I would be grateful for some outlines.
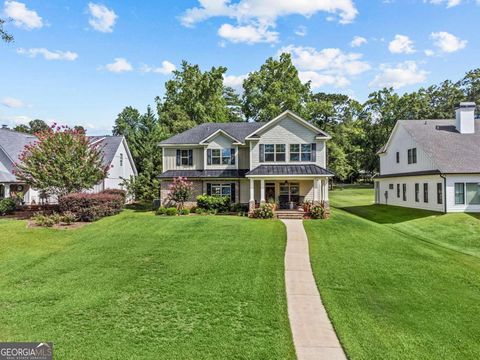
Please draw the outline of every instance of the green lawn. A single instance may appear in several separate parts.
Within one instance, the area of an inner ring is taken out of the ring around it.
[[[350,359],[480,359],[480,328],[479,324],[480,302],[480,223],[478,217],[467,214],[442,214],[402,208],[372,205],[373,191],[369,189],[346,189],[331,192],[332,218],[327,221],[306,221],[305,225],[310,241],[310,251],[314,273],[325,305]]]
[[[55,359],[295,359],[287,315],[284,282],[284,266],[285,230],[279,221],[256,221],[238,217],[199,217],[165,218],[130,210],[77,230],[27,229],[24,221],[0,220],[0,341],[54,341]]]

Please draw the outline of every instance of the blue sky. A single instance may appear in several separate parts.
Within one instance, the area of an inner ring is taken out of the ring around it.
[[[117,114],[126,106],[134,106],[143,112],[157,95],[163,95],[165,82],[183,59],[198,64],[204,69],[221,65],[228,67],[226,82],[238,89],[245,75],[259,68],[268,56],[277,56],[282,51],[290,52],[303,80],[311,80],[315,91],[346,93],[364,102],[369,93],[383,86],[393,86],[400,92],[409,91],[448,79],[459,80],[466,71],[479,67],[480,41],[476,27],[480,13],[480,0],[269,0],[113,1],[82,1],[0,0],[0,16],[12,18],[5,28],[16,37],[13,44],[0,43],[0,122],[11,126],[36,118],[72,125],[81,124],[92,134],[109,133]]]

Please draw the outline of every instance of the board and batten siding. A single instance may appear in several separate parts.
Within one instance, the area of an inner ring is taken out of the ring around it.
[[[428,155],[419,147],[414,139],[399,122],[397,127],[389,145],[386,153],[380,155],[380,175],[423,171],[436,170],[437,168]],[[412,164],[408,164],[408,149],[412,148],[417,148],[417,163]],[[399,163],[396,162],[396,153],[399,152]]]
[[[163,172],[170,170],[202,170],[204,167],[204,148],[180,147],[179,145],[178,149],[193,149],[193,165],[191,166],[181,165],[177,165],[176,160],[176,152],[177,148],[163,147]]]
[[[446,176],[447,202],[447,212],[480,212],[480,205],[455,204],[455,183],[480,183],[480,174],[450,174]],[[466,195],[466,188],[465,190],[465,197]]]
[[[249,147],[239,147],[238,150],[238,168],[241,169],[249,169],[250,167],[250,151]]]
[[[205,151],[204,155],[206,158],[208,149],[221,149],[219,150],[227,149],[231,149],[231,148],[235,149],[235,164],[233,165],[230,164],[226,165],[222,164],[218,164],[214,165],[215,164],[208,165],[207,161],[205,161],[205,169],[237,169],[238,163],[238,153],[237,146],[232,144],[232,140],[228,137],[222,134],[219,134],[212,139],[209,143]]]
[[[376,180],[379,188],[378,191],[378,203],[380,204],[414,208],[443,212],[444,210],[444,199],[442,200],[442,204],[438,204],[437,197],[437,184],[441,183],[444,188],[443,178],[438,175],[429,175],[427,176],[417,176],[401,177],[385,178]],[[424,202],[424,184],[428,183],[428,203]],[[419,202],[415,201],[415,184],[419,183]],[[403,184],[406,184],[406,201],[403,200]],[[397,198],[397,184],[400,184],[400,196]],[[390,185],[393,185],[393,189],[390,189]]]
[[[250,156],[251,170],[262,164],[304,164],[307,162],[290,162],[289,151],[289,144],[307,144],[316,143],[316,159],[315,164],[325,168],[326,156],[325,145],[325,141],[315,139],[317,135],[315,132],[301,124],[297,121],[289,117],[285,117],[260,135],[260,139],[257,141],[251,141],[251,149]],[[259,158],[259,152],[260,144],[286,144],[286,161],[281,163],[277,162],[264,162],[260,163]]]

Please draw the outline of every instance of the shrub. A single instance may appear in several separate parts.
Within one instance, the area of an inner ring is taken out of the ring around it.
[[[243,204],[237,203],[231,205],[231,211],[237,213],[244,213],[249,211],[249,205],[247,204]]]
[[[322,206],[318,205],[314,205],[310,206],[310,217],[313,219],[318,219],[323,218],[324,210],[324,209]]]
[[[60,223],[61,219],[61,216],[57,213],[56,213],[49,215],[44,214],[40,213],[38,213],[33,216],[33,220],[35,221],[36,225],[44,227],[51,227],[56,224]]]
[[[61,211],[64,212],[69,211],[75,214],[76,218],[80,221],[84,221],[89,222],[97,220],[103,217],[117,214],[122,211],[124,203],[123,198],[119,195],[99,193],[98,194],[76,193],[71,193],[59,198],[59,206]]]
[[[178,212],[176,208],[174,207],[170,207],[172,208],[166,208],[165,214],[168,216],[174,216],[178,214]]]
[[[179,212],[180,215],[188,215],[190,214],[190,210],[188,209],[181,209]]]
[[[156,210],[155,214],[158,215],[165,215],[166,213],[166,208],[164,207],[160,207]]]
[[[69,225],[75,222],[76,220],[76,216],[73,212],[69,211],[65,211],[62,215],[61,221]]]
[[[0,215],[2,216],[10,214],[14,212],[16,207],[16,203],[15,199],[11,198],[7,198],[0,200]]]
[[[197,197],[197,207],[207,210],[214,210],[218,212],[228,212],[230,209],[230,198],[226,196],[217,196],[201,195]]]
[[[125,204],[126,198],[126,191],[121,189],[106,189],[100,193],[105,194],[117,195],[122,197]]]
[[[265,204],[261,204],[259,208],[255,209],[253,212],[253,216],[254,218],[263,219],[270,219],[274,218],[274,204],[266,203]]]
[[[205,210],[202,208],[198,207],[195,209],[195,213],[198,215],[202,215],[205,214]]]

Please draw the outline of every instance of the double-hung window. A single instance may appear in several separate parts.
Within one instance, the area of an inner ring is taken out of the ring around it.
[[[284,162],[286,159],[286,145],[284,144],[261,144],[260,147],[260,156],[261,160],[259,161],[270,162]]]
[[[412,164],[417,163],[417,149],[415,148],[411,148],[413,149],[408,149],[407,156],[408,154],[408,164]]]
[[[397,184],[396,186],[397,198],[400,198],[400,184]]]
[[[420,200],[419,201],[419,196],[420,188],[419,183],[415,183],[415,202],[419,202]]]
[[[400,153],[398,152],[396,152],[396,163],[399,163],[400,161]]]
[[[423,186],[423,199],[425,203],[428,203],[428,183],[424,183]]]
[[[480,205],[480,184],[478,183],[466,183],[466,201],[468,205]]]
[[[407,185],[405,184],[403,184],[403,201],[407,201]]]
[[[228,196],[233,203],[235,200],[235,183],[207,183],[207,195],[214,196]]]
[[[228,148],[226,149],[207,149],[207,165],[234,165],[235,163],[235,149]]]
[[[315,150],[312,144],[290,144],[290,161],[293,162],[299,161],[306,162],[314,161],[314,157],[313,153]]]
[[[463,183],[455,183],[455,204],[457,205],[461,205],[465,204],[465,184]]]
[[[191,149],[177,149],[176,154],[176,162],[177,166],[192,166],[193,164],[193,150]],[[123,163],[123,158],[122,161]]]

